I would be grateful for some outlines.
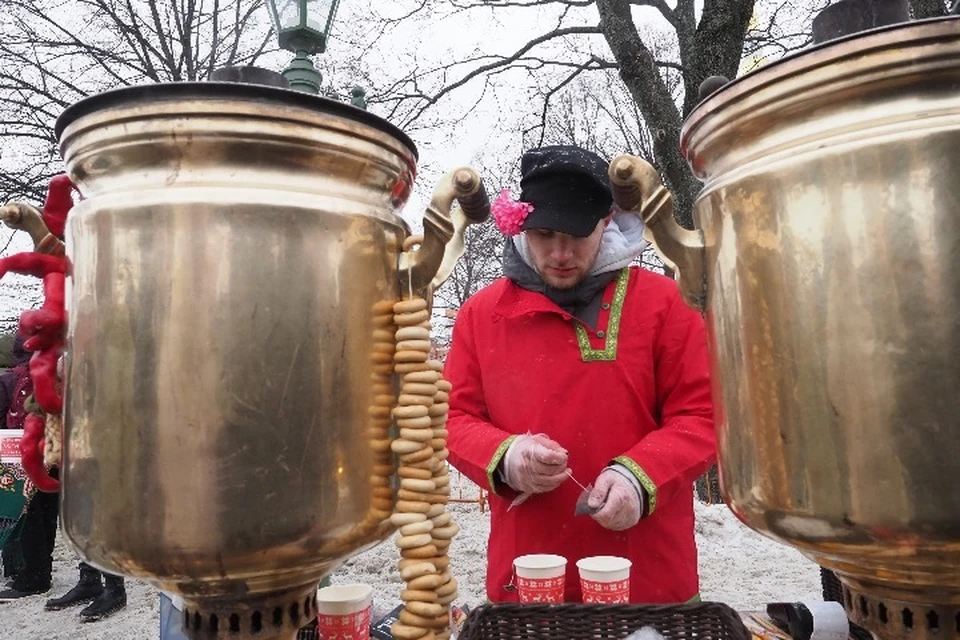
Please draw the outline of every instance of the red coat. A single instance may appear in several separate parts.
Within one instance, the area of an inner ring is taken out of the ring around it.
[[[568,558],[565,600],[579,602],[581,597],[576,561],[588,555],[619,555],[632,559],[631,602],[685,602],[699,594],[697,555],[694,536],[693,483],[712,464],[716,453],[703,318],[684,304],[672,279],[632,267],[604,290],[597,332],[587,328],[543,295],[528,291],[503,278],[473,296],[458,313],[444,374],[454,386],[450,399],[448,447],[452,464],[480,486],[501,492],[491,496],[491,529],[488,552],[487,595],[493,602],[516,601],[516,592],[503,589],[511,580],[513,558],[528,553],[554,553]],[[574,516],[575,504],[582,490],[572,481],[506,511],[516,494],[499,482],[493,486],[493,473],[515,433],[544,433],[569,450],[569,469],[586,486],[614,459],[630,468],[649,494],[647,513],[636,526],[624,532],[609,532],[588,516]]]

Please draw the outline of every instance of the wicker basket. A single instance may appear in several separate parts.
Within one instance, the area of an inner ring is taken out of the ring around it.
[[[675,605],[611,605],[566,603],[562,604],[505,604],[481,606],[469,613],[458,640],[622,640],[632,633],[644,627],[652,627],[666,640],[750,640],[750,635],[736,611],[723,603],[702,603]]]

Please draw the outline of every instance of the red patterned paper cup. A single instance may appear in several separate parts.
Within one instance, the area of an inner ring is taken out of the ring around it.
[[[541,602],[550,603],[563,602],[567,559],[561,556],[546,554],[533,554],[519,557],[515,559],[514,564],[519,601],[523,603]]]
[[[318,622],[319,638],[327,640],[369,640],[370,634],[372,599],[372,586],[360,584],[324,587],[318,590]]]
[[[629,559],[613,556],[595,556],[578,560],[577,565],[579,572],[584,603],[603,603],[608,604],[629,602],[630,584],[629,574],[632,563]]]

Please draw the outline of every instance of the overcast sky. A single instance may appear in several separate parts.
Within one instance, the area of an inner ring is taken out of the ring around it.
[[[317,66],[325,71],[325,81],[341,88],[357,83],[353,68],[369,74],[380,87],[406,75],[412,67],[425,69],[483,54],[510,54],[533,37],[550,31],[558,25],[559,7],[507,8],[421,13],[389,29],[384,37],[376,38],[377,26],[384,20],[406,15],[421,0],[342,0],[328,50],[316,58]],[[488,167],[514,163],[522,151],[521,129],[538,107],[533,101],[538,84],[550,83],[546,73],[531,74],[519,70],[499,75],[486,87],[482,81],[473,81],[452,94],[407,131],[419,147],[421,172],[412,199],[401,215],[418,231],[424,205],[442,173],[463,164]],[[634,7],[635,19],[646,40],[666,46],[660,55],[669,57],[672,31],[657,11],[649,7]],[[0,319],[13,318],[36,300],[23,300],[21,285],[37,281],[25,278],[4,279],[0,286]],[[539,48],[536,53],[558,55],[574,46],[580,55],[589,50],[608,57],[607,47],[601,36],[582,36],[571,44],[555,43]],[[594,7],[574,8],[564,17],[563,26],[596,24],[597,16]],[[785,0],[758,0],[757,17],[761,21]],[[261,64],[281,70],[291,56],[284,51],[264,59]],[[805,7],[781,12],[785,23],[795,22],[806,6],[806,0],[796,0]],[[22,232],[15,237],[9,249],[30,250],[30,241]],[[438,85],[456,78],[471,67],[466,65],[453,69],[446,78],[432,77]],[[488,189],[493,195],[502,188],[516,185],[500,184],[497,176],[486,175]],[[0,247],[8,241],[9,232],[0,229]]]

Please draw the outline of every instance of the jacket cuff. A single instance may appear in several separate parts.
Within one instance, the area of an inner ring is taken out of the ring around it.
[[[645,514],[645,510],[647,501],[645,491],[641,486],[639,481],[635,475],[625,466],[617,462],[615,462],[606,468],[616,472],[620,475],[628,480],[634,488],[640,501],[640,508],[641,518]]]
[[[515,434],[505,439],[496,450],[486,468],[486,473],[490,490],[494,495],[498,495],[496,477],[498,467],[502,459],[511,445],[517,437]]]
[[[639,483],[646,495],[646,511],[644,515],[648,516],[653,514],[655,510],[657,502],[657,486],[642,468],[632,459],[626,456],[618,456],[613,462],[622,466],[629,470],[630,472]]]

